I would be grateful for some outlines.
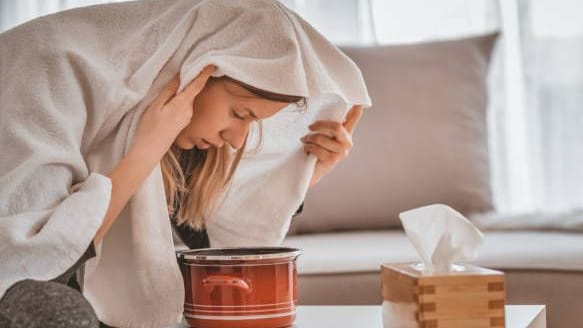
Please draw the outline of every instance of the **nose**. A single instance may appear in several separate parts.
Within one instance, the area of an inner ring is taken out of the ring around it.
[[[234,149],[240,149],[244,144],[247,137],[248,131],[251,124],[246,124],[241,127],[232,128],[224,130],[221,134],[222,139],[230,145]]]

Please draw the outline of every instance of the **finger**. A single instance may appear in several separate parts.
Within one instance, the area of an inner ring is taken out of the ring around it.
[[[360,120],[362,116],[363,109],[362,105],[356,105],[351,108],[351,109],[347,114],[345,121],[343,124],[349,134],[352,134],[355,128]]]
[[[340,142],[344,144],[351,144],[350,135],[346,129],[340,122],[322,120],[316,122],[309,126],[309,129],[314,132],[325,134],[336,139]]]
[[[334,154],[330,152],[323,148],[313,144],[305,144],[304,146],[304,150],[307,154],[311,154],[315,155],[320,162],[333,162],[335,157]]]
[[[178,75],[177,75],[168,82],[164,88],[160,93],[156,99],[152,103],[152,107],[159,109],[167,103],[172,100],[176,93],[178,89],[180,80]]]
[[[326,135],[318,133],[310,134],[305,136],[301,138],[301,141],[306,144],[313,144],[321,147],[331,152],[342,154],[346,154],[350,147],[344,144],[340,143],[337,139],[333,139]]]
[[[213,65],[207,65],[184,89],[184,90],[179,93],[176,98],[176,102],[188,102],[193,100],[195,96],[199,94],[206,84],[208,80],[211,76],[217,69],[217,67]]]

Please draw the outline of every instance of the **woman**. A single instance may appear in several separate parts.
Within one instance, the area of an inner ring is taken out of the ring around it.
[[[143,115],[131,149],[125,157],[108,175],[112,183],[112,194],[107,213],[92,243],[98,244],[110,228],[122,209],[145,178],[161,160],[167,195],[175,195],[168,198],[168,205],[175,217],[177,225],[184,242],[193,247],[208,247],[208,238],[203,234],[194,235],[203,225],[204,211],[210,209],[215,198],[228,183],[242,154],[250,125],[273,115],[289,104],[304,101],[302,97],[276,94],[254,88],[229,78],[208,78],[217,68],[209,66],[181,92],[176,94],[179,83],[178,78],[173,79]],[[26,280],[13,286],[0,301],[0,322],[9,327],[59,327],[59,320],[67,320],[61,327],[92,327],[98,320],[79,292],[50,283]],[[352,145],[351,134],[361,115],[361,108],[355,108],[342,126],[330,121],[318,121],[313,128],[314,134],[307,135],[303,140],[306,153],[313,153],[318,159],[312,181],[313,185],[340,160],[347,156]],[[86,259],[95,255],[92,246],[73,267],[54,280],[78,288],[72,275]],[[220,163],[229,160],[228,146],[238,150],[231,166]],[[203,171],[216,173],[205,177]],[[337,136],[333,138],[328,134],[330,130]],[[204,179],[212,181],[205,184]],[[220,168],[212,168],[213,164]]]
[[[219,208],[217,199],[230,184],[241,157],[250,126],[254,122],[274,116],[289,104],[309,100],[306,117],[339,105],[370,103],[359,71],[353,63],[292,12],[276,1],[165,1],[157,0],[90,7],[41,18],[0,35],[0,145],[12,156],[0,158],[0,325],[58,327],[62,326],[91,327],[99,320],[116,327],[161,327],[175,322],[182,309],[184,290],[174,256],[169,215],[179,227],[203,228],[209,216],[236,202],[227,197]],[[303,177],[308,177],[307,185],[313,185],[349,152],[352,144],[350,136],[361,114],[361,107],[356,105],[343,122],[321,120],[309,126],[312,132],[303,138],[304,150],[316,161],[315,172],[309,158],[285,148],[269,163],[258,179],[270,191],[248,189],[253,203],[243,202],[236,210],[253,214],[259,225],[276,216],[281,230],[305,194]],[[70,280],[80,285],[84,296],[62,284]],[[241,233],[251,233],[250,227],[242,225],[235,227]],[[297,126],[289,131],[304,133],[305,126]],[[276,136],[267,134],[265,141],[270,141]],[[47,304],[61,304],[58,309]]]

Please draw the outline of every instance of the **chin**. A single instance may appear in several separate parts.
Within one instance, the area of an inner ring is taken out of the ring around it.
[[[193,149],[195,145],[193,143],[189,142],[185,142],[184,140],[176,139],[175,141],[175,145],[179,148],[185,150],[189,150]]]

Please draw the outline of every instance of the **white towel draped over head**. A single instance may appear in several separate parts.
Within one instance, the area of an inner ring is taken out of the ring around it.
[[[89,246],[108,208],[112,185],[105,175],[121,160],[128,149],[141,114],[173,76],[180,73],[182,90],[208,63],[219,66],[215,76],[226,75],[258,88],[273,92],[308,97],[308,105],[305,111],[286,109],[264,122],[263,145],[259,152],[244,157],[230,189],[214,216],[208,219],[207,228],[212,246],[275,245],[282,241],[292,215],[304,198],[316,159],[304,155],[299,138],[308,132],[307,125],[317,119],[342,119],[352,104],[371,105],[361,74],[356,65],[294,13],[275,0],[232,1],[228,0],[156,0],[111,4],[82,8],[40,18],[0,34],[0,253],[0,297],[13,283],[28,278],[48,281],[69,269]],[[182,278],[176,262],[161,173],[158,166],[126,206],[98,249],[98,256],[87,262],[83,275],[84,293],[104,323],[119,327],[161,327],[175,322],[181,315],[184,297]]]

